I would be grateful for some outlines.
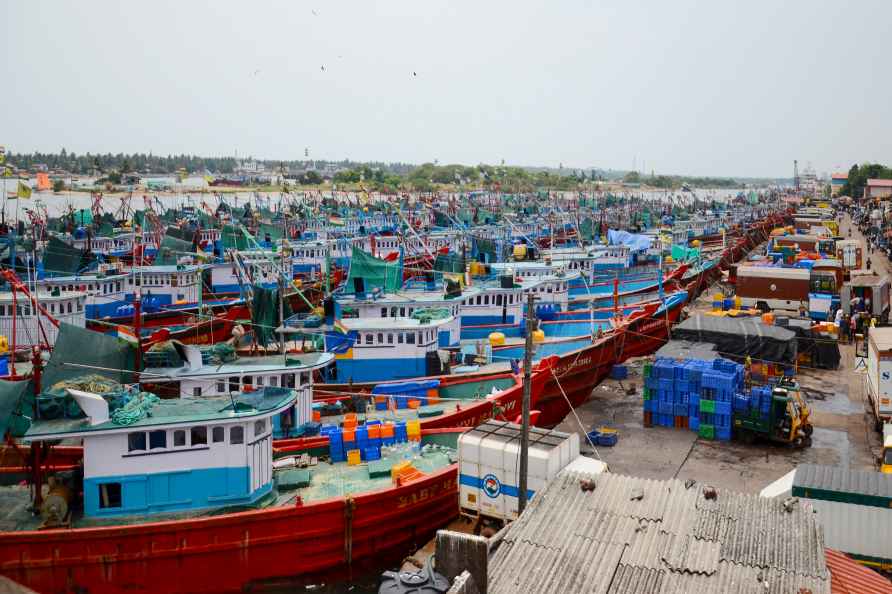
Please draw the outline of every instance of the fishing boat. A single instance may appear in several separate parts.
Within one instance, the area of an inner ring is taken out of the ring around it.
[[[453,453],[460,429],[420,430],[401,444],[399,437],[371,446],[382,458],[361,464],[334,461],[336,446],[327,437],[273,449],[271,417],[295,406],[295,391],[270,387],[250,396],[179,400],[151,404],[151,413],[121,426],[106,400],[96,394],[73,393],[89,416],[78,420],[36,421],[25,438],[50,450],[55,439],[77,437],[85,441],[82,487],[77,478],[60,473],[52,474],[44,499],[32,502],[28,487],[4,487],[0,493],[5,503],[0,521],[0,573],[39,592],[237,592],[268,580],[287,580],[384,559],[398,559],[427,540],[435,530],[457,516],[457,479]],[[44,513],[36,518],[27,508],[34,502]],[[82,488],[83,513],[76,503]]]

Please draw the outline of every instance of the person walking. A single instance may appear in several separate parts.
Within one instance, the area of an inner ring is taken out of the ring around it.
[[[866,268],[869,272],[871,269],[872,262],[871,260],[869,256],[866,262]]]

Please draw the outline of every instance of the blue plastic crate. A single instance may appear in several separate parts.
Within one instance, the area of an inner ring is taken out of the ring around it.
[[[597,443],[599,446],[610,447],[615,446],[618,441],[618,435],[615,431],[610,433],[602,433],[598,435]]]
[[[675,391],[680,392],[689,392],[691,388],[690,387],[690,382],[685,380],[676,380],[674,387]]]
[[[687,404],[690,402],[690,398],[691,396],[689,392],[680,392],[677,397],[676,400],[677,403]]]
[[[727,401],[715,401],[715,414],[720,415],[731,415],[732,411],[732,406],[731,402]]]
[[[699,411],[699,402],[696,404],[688,404],[688,409],[689,413],[688,414],[689,417],[693,417],[695,416],[699,417],[700,412]]]
[[[674,392],[670,390],[658,390],[658,400],[665,402],[674,402]]]
[[[659,406],[659,413],[662,415],[672,415],[674,411],[674,402],[660,401]]]
[[[666,391],[672,391],[674,387],[674,379],[660,378],[658,381],[658,389]]]
[[[750,398],[742,394],[736,394],[732,400],[732,408],[734,412],[742,412],[747,411],[750,407]]]
[[[718,425],[715,429],[715,436],[717,440],[728,441],[731,439],[732,431],[730,427],[718,427]]]
[[[388,407],[386,402],[375,402],[375,409],[379,411],[386,411]]]
[[[684,364],[680,363],[676,363],[674,366],[674,372],[673,376],[676,381],[680,380],[684,380],[685,376],[685,371]]]
[[[327,435],[332,433],[336,433],[340,434],[340,427],[335,425],[327,424],[323,424],[320,429],[320,435]]]
[[[729,414],[713,414],[714,423],[711,423],[717,427],[725,427],[730,428],[732,424],[732,416]]]
[[[674,409],[674,416],[680,416],[687,417],[689,413],[689,405],[685,403],[676,403]]]
[[[714,414],[710,413],[700,412],[699,418],[701,423],[710,425],[714,425]]]
[[[689,429],[695,432],[699,431],[700,420],[699,417],[693,416],[689,416]]]
[[[644,384],[648,389],[655,390],[659,390],[659,379],[653,375],[652,375],[644,379]]]
[[[650,399],[652,400],[644,400],[643,403],[643,410],[646,412],[654,412],[655,408],[657,408],[655,404],[658,401]]]
[[[396,443],[395,437],[387,437],[385,438],[381,438],[381,445],[384,446],[390,446]]]
[[[628,368],[624,365],[614,365],[611,369],[610,377],[615,380],[623,380],[628,378]]]

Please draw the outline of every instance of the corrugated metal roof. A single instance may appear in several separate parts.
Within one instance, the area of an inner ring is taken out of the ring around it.
[[[793,482],[793,488],[816,489],[870,496],[892,498],[892,475],[871,471],[849,469],[837,466],[828,466],[812,464],[802,464],[797,467]],[[892,327],[883,329],[871,329],[871,334],[876,330],[883,330],[892,331]],[[888,338],[892,342],[892,332]]]
[[[787,511],[782,502],[717,489],[715,498],[707,501],[699,484],[688,488],[679,480],[656,481],[611,474],[593,475],[563,472],[536,496],[525,513],[509,527],[502,543],[490,561],[490,593],[588,593],[713,592],[786,594],[806,588],[814,594],[830,593],[830,580],[825,564],[822,535],[809,506],[802,501]],[[595,481],[595,489],[584,491],[579,486],[582,479]]]
[[[892,582],[870,569],[859,564],[842,553],[831,549],[826,549],[826,562],[831,574],[831,593],[836,594],[892,594]]]

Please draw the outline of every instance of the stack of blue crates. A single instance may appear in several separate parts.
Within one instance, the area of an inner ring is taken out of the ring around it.
[[[730,440],[735,398],[742,391],[744,376],[744,366],[728,360],[719,358],[711,362],[696,360],[677,361],[669,358],[657,358],[644,382],[650,397],[644,401],[644,411],[652,413],[653,425],[672,427],[686,427],[711,439]]]
[[[329,449],[332,462],[342,462],[346,461],[346,450],[341,431],[339,427],[331,425],[324,425],[320,431],[320,435],[328,437],[329,441]]]

